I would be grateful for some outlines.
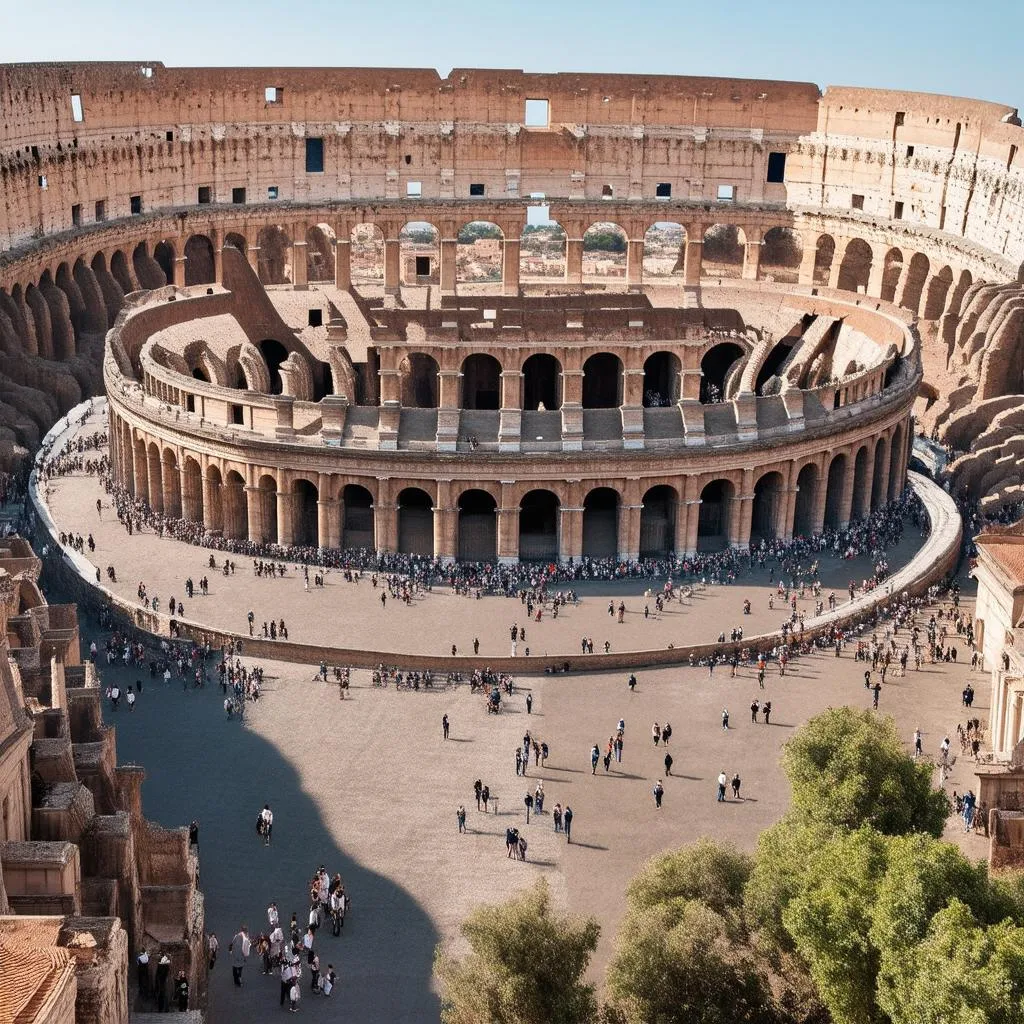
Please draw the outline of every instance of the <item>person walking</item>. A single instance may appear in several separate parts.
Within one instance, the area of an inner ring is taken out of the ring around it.
[[[630,674],[628,681],[628,685],[630,692],[634,692],[637,684],[637,680],[635,674]]]
[[[596,768],[601,756],[599,748],[597,744],[593,744],[590,755],[592,766],[592,774],[596,775]]]
[[[534,797],[528,790],[524,797],[524,803],[526,810],[526,823],[529,824],[531,811],[534,805]]]
[[[560,803],[556,803],[552,811],[552,818],[555,833],[560,833],[562,830],[562,809]]]
[[[216,962],[219,949],[219,941],[215,933],[211,932],[208,937],[207,943],[208,955],[208,970],[212,971]]]
[[[477,811],[480,810],[482,787],[482,783],[480,779],[474,781],[473,787],[476,800]]]
[[[728,780],[724,768],[720,773],[717,780],[718,791],[717,802],[724,802],[725,800],[726,788]]]
[[[457,818],[458,830],[460,834],[466,832],[466,812],[464,806],[460,804],[457,809]]]
[[[265,846],[269,846],[271,841],[273,822],[273,815],[268,802],[260,813],[260,817],[262,826],[262,832]]]
[[[155,982],[156,992],[157,1011],[161,1013],[168,1011],[168,1005],[167,984],[170,972],[171,962],[165,952],[160,958],[157,965]],[[240,981],[236,983],[240,986]]]
[[[666,752],[664,759],[664,763],[665,773],[666,776],[671,776],[672,773],[671,770],[673,763],[673,759],[670,753]]]
[[[731,786],[734,799],[739,800],[740,798],[741,779],[738,772],[734,774],[731,780]]]
[[[655,800],[656,808],[661,808],[664,791],[662,780],[659,779],[653,789],[653,793]]]
[[[658,722],[654,722],[652,729],[652,737],[654,746],[657,747],[661,738],[661,730]]]
[[[766,701],[762,706],[762,711],[764,719],[764,724],[769,725],[770,723],[770,718],[772,711],[772,705],[771,701]]]
[[[242,987],[242,974],[249,953],[250,943],[246,926],[242,925],[233,937],[229,946],[229,952],[232,958],[232,974],[235,987]]]
[[[449,719],[447,713],[445,713],[442,718],[443,736],[444,741],[449,739],[450,724]]]
[[[723,708],[721,717],[723,730],[726,731],[729,729],[729,712],[727,708]]]
[[[528,693],[526,697],[526,708],[528,714],[532,714],[533,698],[532,693]]]
[[[919,727],[915,729],[914,736],[914,755],[915,759],[919,758],[923,752],[923,744],[922,733]]]
[[[563,829],[566,835],[567,843],[571,843],[571,829],[573,817],[573,813],[570,806],[567,804],[563,811],[562,816]]]

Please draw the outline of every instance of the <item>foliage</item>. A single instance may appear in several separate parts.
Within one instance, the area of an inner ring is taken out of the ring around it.
[[[594,986],[582,981],[601,930],[593,918],[581,921],[554,914],[547,882],[542,879],[537,885],[501,905],[478,907],[460,928],[472,951],[459,962],[439,948],[435,957],[435,971],[443,987],[441,1019],[446,1024],[592,1024],[598,1015]]]
[[[704,257],[710,261],[725,263],[740,263],[743,259],[743,247],[739,239],[739,229],[733,225],[714,225],[706,234],[704,239],[703,252]]]
[[[476,221],[465,224],[459,231],[457,237],[458,242],[464,244],[471,244],[478,239],[502,239],[503,235],[499,227],[492,223],[481,221]]]
[[[611,230],[591,229],[585,235],[583,241],[583,250],[588,252],[599,251],[618,253],[626,253],[627,245],[627,239],[617,230]]]
[[[794,810],[803,818],[834,827],[855,829],[866,823],[884,833],[893,835],[919,830],[940,837],[949,813],[948,797],[931,786],[932,765],[916,762],[905,752],[893,719],[846,707],[828,710],[807,722],[785,746],[782,765],[792,785]]]

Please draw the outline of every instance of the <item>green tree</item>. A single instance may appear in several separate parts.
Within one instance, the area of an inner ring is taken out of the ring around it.
[[[501,905],[478,907],[460,928],[472,951],[462,960],[453,959],[439,947],[435,956],[435,972],[443,986],[441,1019],[446,1024],[592,1024],[598,1015],[594,986],[582,981],[598,940],[600,929],[595,919],[580,920],[554,914],[546,880]]]
[[[807,722],[786,745],[781,763],[792,785],[794,810],[804,819],[836,827],[855,829],[866,823],[887,835],[921,831],[940,837],[950,810],[947,796],[931,786],[932,765],[916,762],[905,752],[893,719],[846,707],[828,710]]]

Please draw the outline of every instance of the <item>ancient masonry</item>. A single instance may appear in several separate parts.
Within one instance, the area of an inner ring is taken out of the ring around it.
[[[188,829],[166,830],[144,820],[139,793],[145,772],[137,766],[116,766],[115,728],[102,724],[100,691],[92,664],[80,664],[78,623],[74,606],[47,604],[37,586],[41,563],[25,540],[8,538],[0,542],[0,613],[3,650],[0,667],[0,1019],[38,1024],[127,1024],[129,1003],[128,962],[144,946],[157,958],[165,951],[172,962],[172,976],[185,969],[196,1007],[205,1004],[206,977],[202,896],[196,886],[199,856],[189,845]]]

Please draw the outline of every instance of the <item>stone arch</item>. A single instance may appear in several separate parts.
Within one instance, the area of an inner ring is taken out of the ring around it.
[[[400,283],[407,286],[433,284],[438,284],[440,280],[440,231],[430,222],[416,220],[407,222],[399,232]]]
[[[904,264],[903,252],[898,248],[893,247],[889,249],[884,258],[880,298],[888,302],[894,302]]]
[[[675,551],[675,533],[679,496],[675,487],[665,484],[659,484],[648,489],[643,496],[640,517],[640,531],[639,552],[640,558],[665,558]]]
[[[818,465],[811,462],[804,465],[798,473],[796,484],[797,489],[793,529],[794,537],[809,537],[815,532],[816,520],[815,514],[818,500],[818,491],[820,484],[820,474]]]
[[[231,247],[242,253],[248,259],[248,245],[245,236],[236,232],[227,232],[224,237],[222,248]]]
[[[950,265],[945,265],[937,273],[932,276],[927,285],[922,302],[921,318],[927,320],[937,320],[942,316],[953,282],[953,274]]]
[[[249,390],[263,394],[271,394],[272,386],[268,363],[260,350],[249,341],[239,347],[235,369],[235,386],[245,390]]]
[[[267,225],[260,229],[257,236],[258,257],[257,262],[259,280],[265,285],[277,285],[292,283],[292,261],[291,238],[281,225]]]
[[[922,293],[930,268],[930,264],[927,256],[919,252],[913,254],[906,272],[904,285],[899,304],[917,315],[921,302]]]
[[[522,365],[523,381],[523,411],[537,411],[541,405],[548,411],[560,409],[562,392],[561,381],[562,367],[560,361],[553,355],[546,353],[535,353],[527,358]]]
[[[643,400],[644,407],[660,407],[674,405],[680,398],[681,361],[675,353],[667,351],[658,351],[648,356],[644,363]]]
[[[162,455],[162,483],[163,509],[166,515],[173,519],[180,519],[182,514],[181,474],[180,474],[175,451],[170,448],[165,448]]]
[[[459,496],[457,504],[458,520],[458,558],[463,561],[480,562],[494,562],[497,556],[497,503],[493,495],[483,489],[468,489]]]
[[[244,540],[248,538],[248,499],[244,477],[236,469],[231,469],[226,474],[223,491],[224,537],[233,540]]]
[[[622,405],[623,385],[623,364],[619,356],[608,352],[600,352],[590,356],[583,364],[582,407],[586,409],[617,408]]]
[[[117,301],[113,314],[108,313],[107,304],[107,297],[96,273],[84,257],[79,257],[75,262],[72,273],[84,305],[84,317],[83,330],[90,334],[105,334],[121,304]]]
[[[77,283],[72,277],[70,268],[66,262],[61,262],[58,267],[54,279],[56,286],[62,293],[67,306],[76,349],[82,335],[88,330],[86,323],[87,314],[83,297]]]
[[[685,279],[686,229],[681,223],[669,221],[659,221],[651,225],[644,234],[642,272],[644,282],[654,284],[683,283]]]
[[[26,299],[20,284],[14,284],[9,295],[0,290],[0,306],[9,318],[20,343],[18,347],[31,355],[39,355],[38,340],[32,316],[31,309],[27,307]]]
[[[439,369],[437,361],[432,355],[421,353],[408,353],[399,364],[401,404],[407,408],[424,408],[431,409],[438,408],[439,400]]]
[[[133,278],[134,266],[128,259],[122,250],[116,249],[111,254],[109,268],[112,277],[118,285],[124,296],[138,290],[138,282]]]
[[[292,494],[292,523],[293,543],[301,547],[319,547],[319,514],[318,510],[319,492],[317,485],[305,478],[298,478],[293,481],[291,490]]]
[[[851,520],[858,520],[866,516],[870,510],[870,492],[868,488],[868,477],[870,461],[869,451],[867,445],[862,445],[857,452],[854,462],[854,477],[851,510]]]
[[[711,347],[702,357],[701,368],[700,401],[706,405],[727,400],[727,383],[738,362],[746,357],[742,347],[734,342],[721,342]]]
[[[535,489],[526,493],[520,501],[519,512],[519,556],[521,560],[557,561],[559,554],[559,527],[561,511],[559,497],[548,489]]]
[[[872,483],[870,498],[870,510],[874,511],[884,506],[887,500],[888,478],[886,459],[888,452],[888,439],[880,436],[875,443]]]
[[[475,353],[468,356],[462,363],[461,374],[462,408],[469,410],[499,410],[501,402],[501,363],[492,355],[484,353]]]
[[[418,487],[411,486],[403,489],[398,496],[398,549],[399,553],[429,556],[433,556],[433,499],[426,491]]]
[[[259,516],[262,527],[262,535],[261,540],[267,543],[278,543],[279,536],[277,511],[278,497],[278,487],[276,478],[270,474],[264,474],[259,477],[257,485],[258,493],[256,498],[259,502]]]
[[[187,239],[184,250],[185,262],[185,285],[190,286],[215,283],[214,247],[210,238],[204,234],[194,234]]]
[[[611,279],[624,279],[626,275],[628,244],[628,235],[619,225],[612,222],[599,221],[590,225],[584,233],[582,243],[583,253],[582,272],[584,281],[597,283]]]
[[[782,538],[785,533],[785,520],[786,503],[785,484],[781,473],[773,470],[763,473],[755,484],[751,520],[751,543],[755,540],[773,540]]]
[[[25,288],[24,297],[25,305],[32,319],[34,326],[34,334],[38,348],[38,354],[43,358],[52,360],[54,358],[50,309],[39,289],[34,284],[30,284]]]
[[[861,238],[853,238],[848,241],[840,265],[837,286],[840,290],[856,293],[865,293],[868,285],[873,258],[873,254],[870,245]]]
[[[149,482],[150,478],[148,464],[146,441],[141,437],[136,437],[133,443],[133,449],[135,496],[141,502],[149,504]]]
[[[742,275],[745,253],[746,236],[739,226],[732,224],[713,224],[705,231],[702,251],[701,276],[717,278],[740,278]]]
[[[288,351],[280,341],[272,338],[266,338],[260,342],[258,348],[266,364],[271,394],[283,394],[284,384],[281,369],[282,365],[286,362],[289,356]]]
[[[176,254],[173,244],[166,240],[161,240],[155,246],[153,252],[153,259],[163,278],[158,286],[173,285],[175,280],[175,270]]]
[[[558,222],[549,219],[527,221],[520,236],[520,282],[546,283],[565,280],[567,273],[567,238],[565,230]]]
[[[371,222],[354,225],[350,233],[351,279],[354,283],[382,283],[384,279],[385,243],[381,229]]]
[[[456,259],[455,268],[457,282],[478,284],[502,282],[503,274],[503,259],[504,235],[498,225],[488,221],[472,221],[463,225],[457,234],[455,252]]]
[[[971,272],[965,269],[960,274],[957,279],[956,285],[952,288],[947,305],[946,312],[954,316],[959,317],[964,297],[974,282]]]
[[[732,481],[726,478],[720,478],[707,482],[701,492],[698,519],[697,544],[698,550],[705,551],[721,550],[729,545],[736,494],[736,488]]]
[[[335,277],[334,254],[335,231],[328,223],[320,223],[308,227],[305,238],[306,244],[307,282],[333,282]]]
[[[823,234],[818,237],[815,246],[815,256],[812,280],[813,285],[819,287],[826,287],[829,282],[835,255],[836,245],[834,237],[829,234]]]
[[[202,471],[198,461],[191,457],[186,455],[183,460],[182,501],[182,517],[187,521],[201,524],[204,520],[204,501]]]
[[[896,500],[902,492],[906,475],[906,463],[904,447],[904,428],[902,422],[894,428],[891,440],[888,484],[887,489],[887,496],[889,501]]]
[[[164,512],[162,471],[163,467],[160,449],[156,442],[151,441],[148,445],[146,450],[147,460],[147,466],[149,505],[153,512],[159,514]]]
[[[604,486],[594,488],[587,493],[583,503],[582,544],[582,552],[585,557],[604,559],[617,557],[618,548],[618,530],[621,511],[621,497],[618,491],[611,487]]]
[[[372,551],[375,547],[375,517],[373,496],[367,488],[356,484],[347,484],[342,491],[343,512],[342,527],[342,547],[347,550],[366,549]]]
[[[168,279],[164,270],[156,261],[149,251],[147,242],[143,241],[136,245],[132,255],[132,262],[136,278],[142,289],[157,289],[168,285]],[[117,267],[116,260],[112,265]]]
[[[839,453],[832,457],[829,467],[826,488],[825,511],[824,519],[825,525],[833,529],[838,529],[845,525],[843,519],[849,460],[845,453]]]
[[[207,468],[204,486],[204,524],[208,532],[219,534],[223,534],[223,480],[219,467],[211,463]]]
[[[66,294],[54,284],[49,271],[45,271],[40,279],[38,288],[49,310],[50,323],[51,357],[57,361],[64,361],[72,357],[76,350],[76,339],[71,317],[71,311]]]
[[[802,260],[802,241],[800,236],[794,229],[784,226],[774,226],[767,231],[762,240],[759,266],[761,275],[779,283],[797,283],[799,279],[799,271]]]

